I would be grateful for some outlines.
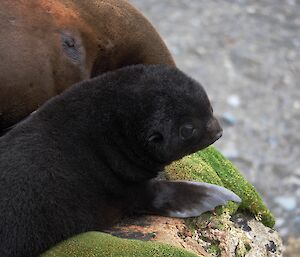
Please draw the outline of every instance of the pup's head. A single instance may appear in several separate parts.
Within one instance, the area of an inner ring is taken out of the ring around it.
[[[122,70],[127,72],[126,83],[120,83],[119,92],[118,96],[120,105],[118,109],[120,125],[124,134],[131,143],[128,145],[134,145],[134,151],[145,154],[154,160],[165,165],[184,156],[205,148],[219,139],[222,135],[222,129],[218,121],[214,116],[212,107],[205,91],[201,85],[177,69],[158,65],[145,66],[141,65],[137,65]],[[122,81],[122,74],[119,74],[120,81]]]

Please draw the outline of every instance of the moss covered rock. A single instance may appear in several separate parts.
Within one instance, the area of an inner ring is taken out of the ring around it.
[[[41,255],[40,257],[110,257],[141,257],[139,256],[148,257],[196,257],[197,255],[169,245],[155,242],[147,242],[136,240],[122,239],[100,232],[87,232],[74,237],[62,242],[53,248]]]
[[[179,179],[201,181],[224,186],[237,194],[242,199],[242,203],[240,204],[239,209],[250,213],[255,216],[256,219],[261,221],[265,225],[269,227],[274,227],[275,221],[274,217],[267,207],[259,194],[253,186],[245,179],[234,165],[228,160],[214,147],[210,145],[210,147],[186,157],[179,161],[172,163],[166,170],[168,179]],[[237,210],[238,205],[234,203],[230,203],[227,207],[222,210],[227,211],[232,214]]]

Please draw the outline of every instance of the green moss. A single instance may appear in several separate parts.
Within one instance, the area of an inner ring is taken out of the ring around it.
[[[167,177],[170,179],[182,179],[207,182],[219,185],[222,185],[231,190],[241,197],[242,202],[239,208],[252,214],[265,225],[272,228],[275,223],[274,217],[266,206],[258,192],[255,189],[240,173],[235,166],[220,153],[215,147],[211,146],[201,151],[186,157],[181,160],[174,163],[167,167]],[[225,208],[221,209],[219,208],[218,212],[223,211],[227,211],[230,213],[234,213],[237,209],[237,205],[234,203],[229,203]]]
[[[184,158],[179,161],[173,163],[166,168],[166,174],[169,179],[184,180],[202,181],[204,182],[211,183],[219,185],[223,185],[222,181],[216,173],[213,168],[210,164],[203,161],[195,154],[184,157]]]
[[[111,257],[141,257],[139,256],[148,257],[186,257],[196,257],[197,255],[175,247],[164,244],[151,242],[147,242],[135,240],[122,239],[100,232],[88,232],[76,236],[60,243],[40,256],[41,257]]]

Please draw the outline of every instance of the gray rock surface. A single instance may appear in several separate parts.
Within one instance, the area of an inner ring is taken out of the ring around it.
[[[178,67],[202,83],[207,90],[213,104],[215,112],[223,122],[224,134],[223,138],[216,143],[217,147],[239,167],[244,174],[257,188],[279,221],[278,229],[285,240],[290,236],[300,237],[300,102],[300,0],[213,0],[209,1],[199,0],[129,0],[136,6],[148,17],[161,34],[175,58]],[[285,198],[290,203],[284,204]]]
[[[232,217],[229,215],[223,215],[218,217],[214,216],[208,220],[203,217],[199,220],[195,219],[192,221],[191,226],[187,226],[182,219],[156,216],[142,216],[126,219],[114,227],[106,231],[111,234],[122,238],[137,239],[147,241],[154,241],[167,243],[192,252],[202,257],[233,257],[282,257],[283,248],[281,238],[277,232],[265,226],[253,218],[242,214],[238,214]]]

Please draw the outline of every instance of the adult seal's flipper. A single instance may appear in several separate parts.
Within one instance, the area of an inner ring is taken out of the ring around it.
[[[143,203],[143,211],[149,213],[161,215],[165,216],[178,217],[182,218],[199,216],[202,213],[213,210],[216,206],[225,205],[228,201],[241,202],[241,198],[231,191],[223,187],[207,183],[201,182],[179,181],[169,181],[159,180],[161,181],[152,180],[145,189],[144,195],[148,201],[147,204]]]

